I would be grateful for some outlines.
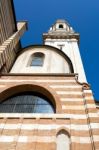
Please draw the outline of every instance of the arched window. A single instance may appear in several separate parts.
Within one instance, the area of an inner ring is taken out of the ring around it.
[[[62,29],[63,29],[63,24],[59,24],[59,28]]]
[[[44,96],[38,93],[27,92],[26,94],[26,92],[24,93],[19,94],[12,96],[14,97],[11,97],[4,101],[0,103],[0,112],[5,113],[54,113],[55,111],[53,104]]]
[[[57,150],[70,150],[70,139],[66,131],[64,130],[62,130],[58,133],[56,141],[57,146]]]
[[[35,52],[37,53],[34,53],[32,57],[31,66],[43,66],[44,60],[44,54],[39,52]]]

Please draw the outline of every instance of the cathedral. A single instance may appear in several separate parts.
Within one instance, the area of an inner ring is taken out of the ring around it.
[[[87,81],[81,57],[79,48],[79,44],[80,38],[79,33],[75,32],[71,25],[67,21],[60,19],[56,20],[55,22],[46,33],[43,33],[43,45],[30,45],[26,47],[22,48],[20,40],[22,36],[27,29],[28,23],[24,21],[16,22],[15,12],[13,2],[13,0],[0,0],[0,150],[99,150],[99,102],[97,103],[95,102],[91,88]]]

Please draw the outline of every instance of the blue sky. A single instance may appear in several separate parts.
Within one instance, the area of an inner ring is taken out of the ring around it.
[[[95,99],[99,101],[99,0],[14,0],[16,15],[17,20],[27,20],[28,22],[28,26],[29,30],[26,32],[22,38],[22,43],[23,47],[33,44],[42,44],[42,34],[43,32],[47,32],[50,26],[58,19],[66,19],[69,23],[74,29],[75,31],[80,33],[80,50],[85,70],[88,82],[90,84],[94,94]]]

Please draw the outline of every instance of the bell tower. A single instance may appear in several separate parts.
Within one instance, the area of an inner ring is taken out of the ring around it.
[[[75,32],[71,26],[64,20],[57,20],[53,26],[52,24],[52,26],[48,32],[49,33],[44,33],[43,36],[44,43],[45,45],[49,45],[57,48],[64,52],[70,59],[73,65],[74,73],[77,73],[78,74],[78,78],[79,82],[87,82],[86,79],[86,78],[82,62],[80,53],[79,48],[79,34]]]

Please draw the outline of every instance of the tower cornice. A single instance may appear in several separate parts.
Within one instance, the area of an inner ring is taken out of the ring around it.
[[[44,33],[43,36],[43,40],[50,39],[76,39],[79,43],[80,37],[81,36],[77,33],[69,34],[71,33],[67,34],[52,34]]]

